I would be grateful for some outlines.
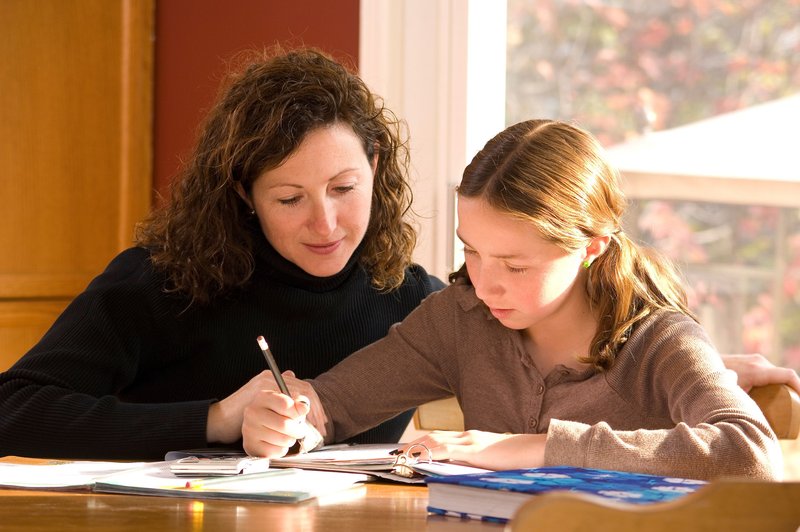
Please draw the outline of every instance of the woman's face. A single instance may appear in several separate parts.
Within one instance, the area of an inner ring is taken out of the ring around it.
[[[257,178],[252,187],[251,200],[267,240],[282,256],[310,274],[319,277],[331,276],[342,270],[365,235],[370,218],[374,173],[374,163],[368,159],[360,140],[347,124],[335,124],[310,131],[298,147],[282,165],[267,171]]]
[[[573,312],[586,307],[581,285],[577,282],[581,271],[581,262],[588,257],[586,248],[570,253],[543,238],[540,233],[532,224],[516,219],[489,206],[482,199],[458,197],[459,223],[457,233],[464,244],[466,266],[477,296],[486,304],[492,314],[506,327],[517,330],[534,330],[553,324],[555,319],[570,319]]]

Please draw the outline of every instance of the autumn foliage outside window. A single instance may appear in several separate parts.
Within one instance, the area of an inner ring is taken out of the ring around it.
[[[546,0],[508,0],[507,124],[534,117],[573,120],[593,132],[609,147],[652,132],[674,128],[722,114],[800,93],[800,0],[675,0],[655,3],[649,0],[592,1]],[[700,201],[672,201],[661,197],[635,199],[625,226],[630,234],[678,261],[687,280],[691,302],[722,352],[762,352],[774,361],[800,369],[800,209],[766,205],[737,205]]]

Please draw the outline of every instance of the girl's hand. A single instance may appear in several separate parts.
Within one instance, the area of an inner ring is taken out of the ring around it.
[[[762,355],[758,354],[728,354],[721,356],[724,364],[727,368],[736,372],[738,385],[748,392],[755,386],[761,386],[774,383],[781,384],[787,384],[800,394],[800,378],[794,369],[776,366]]]
[[[449,460],[463,462],[476,467],[493,470],[542,467],[544,463],[544,452],[546,440],[546,434],[503,434],[473,430],[463,432],[447,431],[434,431],[414,441],[401,446],[400,450],[404,452],[415,444],[421,444],[430,450],[431,459],[436,461]],[[427,458],[423,453],[419,458],[423,460]],[[413,449],[415,454],[419,449]]]
[[[225,399],[213,404],[209,408],[207,427],[207,442],[212,443],[232,443],[238,441],[243,436],[242,429],[245,408],[263,391],[269,390],[277,392],[278,386],[271,371],[265,370],[254,377],[246,384]],[[324,437],[326,417],[321,404],[312,386],[308,383],[295,377],[293,372],[287,370],[282,374],[289,390],[294,397],[302,395],[310,399],[311,408],[307,415],[308,421],[313,424]]]

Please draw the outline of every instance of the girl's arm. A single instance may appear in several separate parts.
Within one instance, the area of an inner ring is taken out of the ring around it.
[[[393,326],[386,337],[356,352],[325,373],[310,381],[323,404],[328,417],[326,442],[342,441],[402,412],[426,402],[454,395],[458,361],[455,352],[458,341],[452,317],[458,310],[454,292],[460,288],[451,286],[429,296],[400,323]]]
[[[604,422],[588,425],[576,420],[552,420],[549,427],[545,455],[545,465],[561,464],[706,479],[722,476],[743,476],[772,479],[782,475],[782,458],[778,442],[759,408],[736,382],[734,373],[724,368],[716,351],[699,325],[686,317],[673,313],[650,321],[649,326],[640,326],[625,346],[618,361],[606,376],[610,386],[627,402],[654,419],[671,419],[675,426],[654,430],[618,430]]]

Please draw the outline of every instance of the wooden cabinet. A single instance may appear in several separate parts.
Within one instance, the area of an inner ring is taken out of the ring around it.
[[[117,252],[131,245],[134,225],[149,212],[152,184],[153,0],[3,0],[0,4],[0,154],[0,312],[0,371],[6,369],[36,342],[70,300],[99,272]]]

